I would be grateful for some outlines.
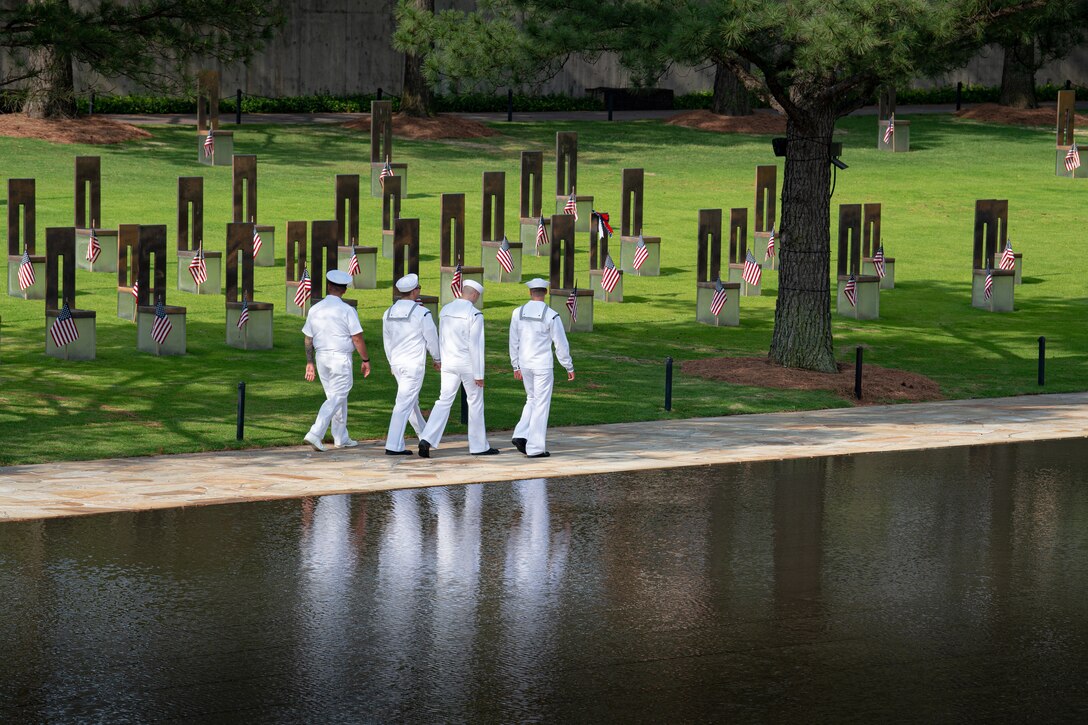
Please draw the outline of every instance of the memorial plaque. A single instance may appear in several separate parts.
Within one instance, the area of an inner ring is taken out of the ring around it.
[[[744,269],[748,251],[747,239],[748,219],[748,208],[731,208],[730,213],[729,236],[729,265],[728,280],[740,284],[740,294],[744,296],[761,296],[761,284],[750,284],[744,280]]]
[[[553,234],[551,241],[549,273],[549,306],[559,314],[565,329],[569,332],[593,332],[593,310],[594,292],[588,285],[584,288],[578,288],[576,284],[575,267],[575,227],[573,215],[558,214],[552,217],[551,227]],[[573,321],[567,302],[573,293],[575,300],[575,315]]]
[[[179,290],[196,294],[221,294],[223,271],[221,251],[210,251],[204,248],[203,223],[203,177],[179,177],[178,182],[177,227],[177,286]],[[189,266],[196,257],[203,255],[207,280],[199,284]]]
[[[588,240],[589,246],[590,286],[594,293],[595,299],[607,302],[623,302],[623,271],[612,260],[617,278],[614,288],[610,291],[604,286],[606,262],[609,258],[609,249],[608,245],[610,234],[607,229],[604,218],[596,210],[592,214],[591,227]]]
[[[879,275],[873,258],[878,249],[882,249],[881,230],[881,205],[877,203],[867,203],[863,205],[862,264],[861,275],[875,275],[880,277],[880,289],[894,289],[895,259],[885,255],[883,261],[884,272],[883,276]]]
[[[96,312],[92,310],[81,310],[76,308],[76,277],[75,230],[71,227],[59,228],[46,228],[45,244],[46,248],[44,275],[45,329],[45,354],[51,357],[67,360],[95,360],[96,342]],[[55,344],[50,332],[63,308],[63,302],[68,304],[78,336],[76,340],[60,347]]]
[[[137,326],[136,345],[138,350],[157,355],[186,355],[186,308],[167,305],[167,266],[166,251],[167,229],[165,225],[126,225],[128,234],[134,233],[130,226],[136,226],[138,257],[136,304],[136,322]],[[152,336],[158,319],[156,315],[157,305],[161,301],[172,330],[161,344]]]
[[[121,224],[118,228],[118,251],[117,316],[135,323],[137,319],[137,304],[138,274],[140,258],[139,246],[140,232],[140,225],[130,224]]]
[[[419,274],[419,254],[420,250],[419,219],[413,218],[406,219],[398,218],[394,222],[394,241],[393,278],[394,282],[409,273]],[[429,310],[433,315],[437,317],[439,297],[435,295],[421,295],[418,299],[419,303]],[[391,289],[393,301],[399,298],[395,286]]]
[[[225,288],[225,335],[227,345],[244,350],[257,349],[271,349],[273,345],[273,303],[255,302],[253,244],[253,224],[245,221],[227,223],[227,248],[225,258],[226,277]],[[244,306],[248,313],[248,322],[240,327],[238,323]],[[330,222],[334,230],[336,222]]]
[[[879,278],[875,275],[864,275],[861,268],[862,204],[841,204],[839,214],[837,266],[838,291],[837,296],[837,311],[842,315],[860,320],[879,318]],[[853,280],[854,301],[851,302],[848,291]]]
[[[99,156],[88,156],[75,158],[75,215],[74,224],[76,228],[76,261],[79,268],[87,271],[117,273],[117,230],[102,229],[101,202],[101,162]],[[88,251],[92,245],[92,233],[99,250],[96,256]]]
[[[307,251],[308,233],[307,221],[287,221],[285,280],[285,309],[288,315],[305,316],[305,310],[294,302],[300,280],[309,276],[309,269],[307,265]],[[304,306],[310,298],[307,294]]]
[[[457,298],[451,286],[457,266],[461,265],[462,281],[473,280],[482,284],[483,280],[483,266],[465,266],[466,257],[465,250],[465,194],[442,194],[440,198],[441,202],[440,229],[440,302],[445,305]],[[482,295],[474,304],[479,309],[484,308]]]
[[[972,305],[977,308],[995,312],[1011,312],[1014,308],[1015,269],[1003,270],[998,268],[999,256],[1008,238],[1008,200],[976,200],[973,248]],[[992,293],[988,299],[985,293],[986,276],[991,276],[993,284]]]
[[[46,257],[36,255],[35,179],[13,179],[8,179],[7,216],[8,263],[8,283],[7,287],[9,296],[25,299],[45,300],[46,290],[46,277],[45,273]],[[29,255],[34,274],[34,282],[24,290],[20,288],[19,273],[24,251]]]
[[[777,269],[778,253],[777,249],[769,249],[772,230],[776,230],[777,192],[777,165],[761,165],[756,167],[755,192],[755,218],[754,222],[753,251],[757,259],[763,266],[765,270]]]
[[[696,318],[698,322],[716,326],[739,326],[739,305],[740,287],[738,283],[721,280],[722,266],[721,254],[722,240],[722,209],[704,209],[699,211],[697,250]],[[727,296],[718,314],[713,313],[713,304],[719,283]]]
[[[382,254],[384,258],[392,259],[394,244],[394,224],[396,219],[400,217],[401,205],[401,178],[394,176],[386,179],[382,197]]]

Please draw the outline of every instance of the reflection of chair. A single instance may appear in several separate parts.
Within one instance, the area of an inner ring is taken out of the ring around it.
[[[166,272],[166,225],[134,225],[138,236],[137,247],[139,260],[137,272],[138,288],[136,296],[137,349],[157,355],[186,355],[186,308],[166,305],[167,295]],[[152,336],[157,320],[157,304],[160,300],[171,327],[169,335],[160,343]]]
[[[68,360],[95,360],[96,342],[96,311],[76,309],[76,290],[75,229],[67,228],[46,228],[46,252],[44,268],[45,332],[45,351],[47,356]],[[64,302],[68,304],[78,336],[76,340],[60,347],[55,344],[50,332],[62,311]]]
[[[575,253],[575,225],[573,215],[559,214],[552,217],[552,230],[549,285],[550,289],[549,302],[550,307],[559,313],[564,327],[568,332],[591,332],[593,328],[593,309],[594,293],[591,288],[576,288],[574,263]],[[573,292],[575,299],[575,319],[572,323],[570,311],[567,304]]]
[[[721,271],[722,209],[704,209],[699,211],[698,237],[696,318],[698,322],[718,326],[739,326],[739,306],[740,286],[737,282],[720,281],[726,298],[718,314],[712,313],[715,295],[719,292],[718,287]]]
[[[8,283],[7,287],[9,296],[25,299],[45,299],[46,294],[45,273],[46,256],[35,256],[36,246],[35,196],[35,179],[13,179],[8,180]],[[19,285],[19,271],[24,251],[29,255],[34,274],[34,283],[24,290]]]
[[[273,345],[273,304],[254,301],[253,224],[244,222],[231,222],[227,226],[226,282],[225,288],[226,306],[226,341],[229,346],[242,349],[271,349]],[[244,306],[248,314],[248,322],[239,329],[238,323]],[[239,280],[239,261],[241,265],[241,272]]]

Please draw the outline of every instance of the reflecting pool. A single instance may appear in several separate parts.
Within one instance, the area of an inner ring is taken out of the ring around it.
[[[694,468],[179,509],[0,524],[0,722],[102,721],[329,722],[390,721],[786,721],[1085,720],[1088,709],[1088,441],[1077,440]]]

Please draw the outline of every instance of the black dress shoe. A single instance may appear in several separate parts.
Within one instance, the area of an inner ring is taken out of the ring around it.
[[[393,451],[385,448],[385,455],[390,456],[410,456],[414,453],[410,450],[406,449],[399,451]]]
[[[537,458],[550,457],[550,452],[545,451],[540,453],[529,455],[526,456],[529,458]]]
[[[524,454],[526,451],[527,439],[523,438],[513,438],[511,442],[519,452]]]
[[[419,444],[418,443],[419,455],[422,458],[429,458],[431,445],[425,440],[420,439]]]
[[[473,453],[470,455],[479,456],[485,456],[496,455],[501,452],[497,449],[493,447],[485,451],[477,453]]]

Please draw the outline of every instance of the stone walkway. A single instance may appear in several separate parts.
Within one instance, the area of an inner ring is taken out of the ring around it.
[[[509,446],[509,433],[491,433],[490,438],[504,454],[480,459],[468,455],[464,436],[454,436],[429,459],[384,456],[382,440],[363,443],[358,448],[315,453],[307,446],[284,448],[48,464],[0,468],[0,522],[128,510],[138,510],[392,489],[727,463],[1088,436],[1088,392],[915,404],[564,428],[550,431],[551,458],[528,460]]]

